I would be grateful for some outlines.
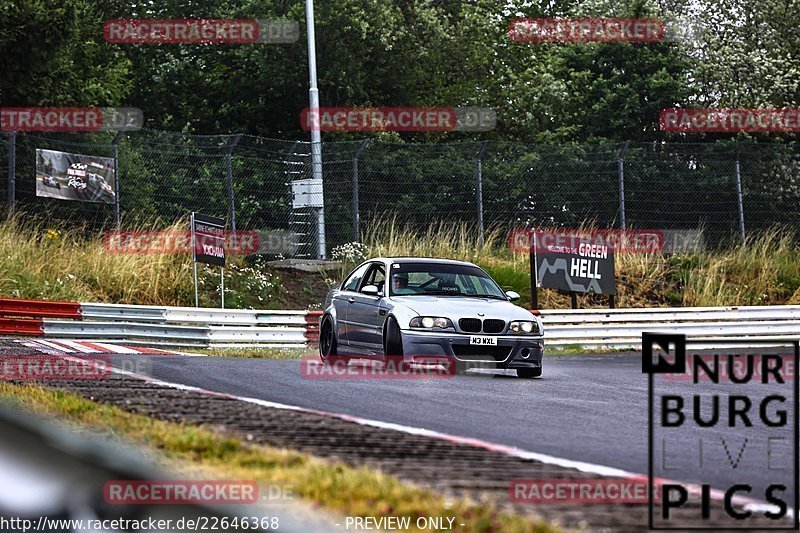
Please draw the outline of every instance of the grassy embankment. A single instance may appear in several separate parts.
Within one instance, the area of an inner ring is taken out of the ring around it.
[[[193,305],[191,260],[185,255],[109,253],[101,237],[87,238],[77,231],[49,232],[47,226],[31,223],[20,218],[0,224],[0,297],[13,297],[162,305]],[[673,306],[770,305],[800,303],[800,251],[793,231],[777,229],[752,239],[743,246],[697,254],[617,254],[618,307]],[[349,258],[354,262],[365,256],[388,255],[415,255],[469,260],[482,266],[506,289],[513,289],[522,294],[522,306],[530,303],[529,257],[509,251],[506,234],[490,230],[481,244],[467,225],[431,225],[423,233],[408,231],[394,224],[369,225],[365,238],[364,254]],[[247,263],[243,257],[233,257],[226,272],[226,306],[246,308],[293,308],[320,307],[330,280],[323,274],[270,269],[264,265]],[[201,305],[216,307],[219,303],[219,270],[201,267]],[[548,289],[539,293],[542,308],[569,308],[569,298]],[[580,299],[583,307],[604,307],[605,298],[587,296]]]
[[[793,230],[775,229],[770,232],[750,239],[745,245],[723,250],[715,250],[704,253],[664,255],[658,254],[618,254],[616,258],[617,302],[618,307],[642,307],[800,304],[800,250]],[[485,268],[503,288],[521,293],[523,305],[530,302],[529,260],[527,254],[515,254],[508,247],[506,234],[491,230],[481,244],[467,225],[451,226],[434,224],[421,234],[413,234],[393,225],[374,227],[365,236],[371,253],[377,255],[412,255],[443,257],[471,261]],[[540,304],[541,308],[570,308],[569,297],[550,290],[540,290]],[[580,298],[581,307],[603,307],[607,305],[605,297],[584,296]]]

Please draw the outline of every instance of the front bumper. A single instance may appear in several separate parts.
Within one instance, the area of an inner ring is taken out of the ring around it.
[[[445,359],[482,366],[492,366],[498,368],[541,368],[543,353],[544,341],[542,336],[501,335],[490,335],[497,338],[497,346],[473,346],[469,345],[470,335],[453,332],[438,332],[423,330],[402,330],[403,349],[404,357],[407,361],[425,362],[437,359]]]

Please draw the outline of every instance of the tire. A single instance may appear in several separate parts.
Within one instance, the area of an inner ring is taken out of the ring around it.
[[[521,378],[540,378],[542,375],[542,366],[535,368],[520,368],[516,370],[517,376]]]
[[[349,361],[347,357],[338,355],[338,343],[335,332],[330,318],[326,318],[323,322],[320,332],[319,348],[320,358],[323,364],[332,365],[347,365]]]
[[[384,332],[384,363],[387,369],[399,372],[407,372],[411,368],[410,363],[406,362],[403,353],[402,334],[395,318],[390,316],[387,320]]]

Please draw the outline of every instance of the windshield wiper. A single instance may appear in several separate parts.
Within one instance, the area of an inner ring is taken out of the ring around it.
[[[448,291],[434,290],[430,290],[425,292],[421,294],[430,295],[455,296],[461,297],[482,298],[487,298],[503,300],[507,300],[508,299],[501,296],[486,294],[471,294],[458,292],[458,293]]]

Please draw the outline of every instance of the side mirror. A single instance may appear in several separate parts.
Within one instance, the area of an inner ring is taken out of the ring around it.
[[[511,301],[515,301],[520,299],[520,294],[514,291],[506,291],[506,293],[505,293]]]
[[[380,291],[378,287],[374,285],[367,285],[362,288],[360,292],[367,295],[374,296],[378,296]]]

